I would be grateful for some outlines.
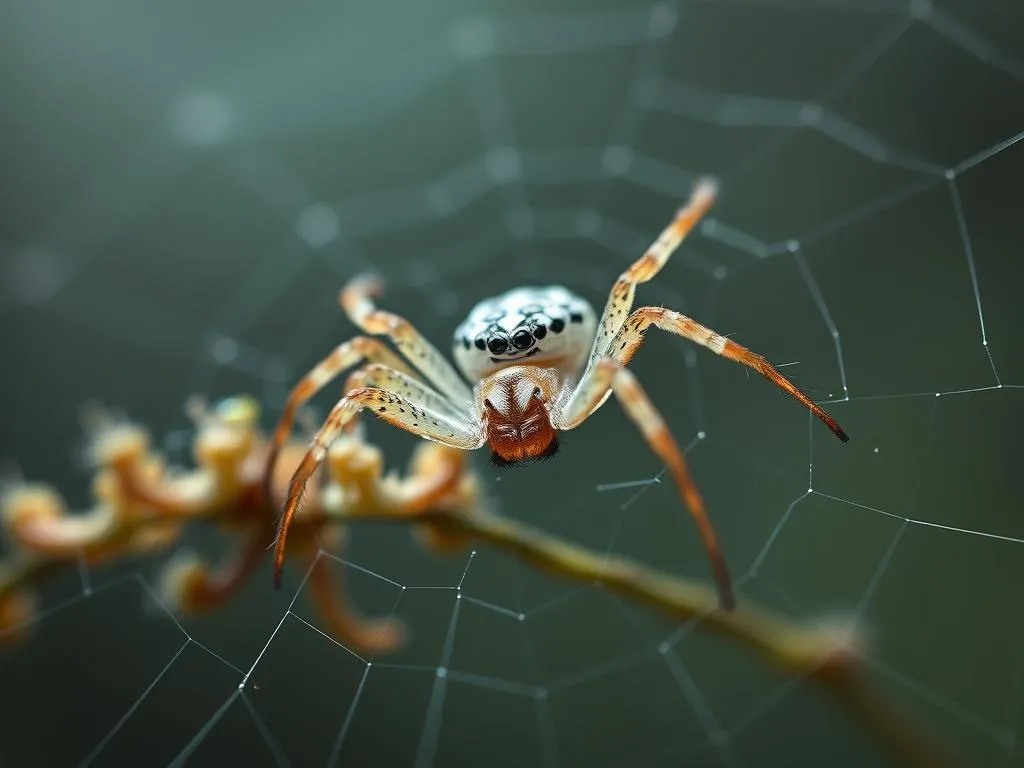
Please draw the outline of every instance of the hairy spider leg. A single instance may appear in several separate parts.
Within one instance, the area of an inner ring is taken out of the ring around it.
[[[376,335],[385,335],[394,343],[408,361],[413,365],[433,384],[456,404],[469,406],[473,401],[472,392],[451,363],[405,319],[393,313],[377,309],[373,299],[379,297],[383,289],[380,279],[372,275],[361,275],[351,279],[340,294],[340,303],[350,320],[364,332]]]
[[[712,179],[702,178],[696,184],[687,203],[681,207],[672,221],[660,234],[648,250],[619,277],[613,286],[601,318],[591,351],[588,368],[594,364],[602,355],[603,350],[621,327],[633,305],[637,285],[650,280],[660,271],[685,238],[712,206],[717,194],[717,185]]]
[[[280,418],[276,426],[265,458],[262,485],[263,497],[268,505],[273,506],[272,491],[272,480],[277,459],[290,433],[298,411],[301,407],[344,371],[365,361],[377,363],[403,372],[411,376],[415,374],[399,355],[378,339],[366,336],[357,336],[339,345],[318,363],[294,386],[287,399]]]
[[[697,525],[718,588],[720,604],[724,610],[731,611],[735,605],[732,581],[713,526],[706,512],[703,500],[690,473],[684,456],[662,416],[657,410],[633,373],[613,358],[602,358],[595,366],[591,375],[581,382],[559,419],[558,428],[565,430],[573,429],[581,424],[614,392],[627,415],[637,427],[652,450],[668,467],[678,488],[683,501]]]
[[[350,421],[363,409],[367,409],[386,422],[419,436],[455,448],[471,451],[482,446],[485,439],[481,427],[469,421],[468,415],[457,419],[396,393],[383,389],[367,387],[348,392],[333,408],[302,459],[290,482],[287,501],[278,527],[274,563],[274,580],[276,588],[280,586],[287,532],[298,507],[306,484],[325,457],[330,446]]]
[[[605,354],[619,361],[624,365],[628,363],[642,343],[647,329],[653,325],[661,329],[683,337],[709,349],[719,355],[751,368],[781,388],[814,414],[819,419],[843,442],[850,440],[845,432],[829,414],[783,375],[763,357],[713,331],[681,313],[660,307],[640,307],[633,312],[608,346]]]

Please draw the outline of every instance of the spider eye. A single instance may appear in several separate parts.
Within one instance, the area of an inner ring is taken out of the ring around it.
[[[487,345],[485,337],[479,335],[475,340],[475,344],[476,348],[480,350],[484,350]]]
[[[524,350],[532,346],[534,342],[533,335],[528,331],[524,329],[516,332],[512,338],[512,342],[515,347],[520,350]]]
[[[485,343],[492,355],[500,355],[507,351],[508,347],[508,343],[505,339],[498,337],[492,337]]]
[[[551,321],[550,327],[551,331],[557,334],[563,331],[565,327],[565,321],[560,318],[556,318]]]
[[[536,386],[533,392],[533,397],[537,399],[542,399],[542,392],[540,388]]]
[[[533,334],[536,339],[541,340],[546,336],[547,330],[546,326],[543,324],[538,324],[533,330]]]

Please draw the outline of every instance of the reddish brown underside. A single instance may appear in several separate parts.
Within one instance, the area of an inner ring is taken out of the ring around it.
[[[557,436],[557,432],[552,425],[542,401],[532,397],[525,409],[514,408],[514,400],[510,392],[509,402],[513,403],[513,407],[506,413],[501,413],[488,403],[487,412],[487,434],[489,445],[496,456],[507,462],[519,462],[545,455]]]

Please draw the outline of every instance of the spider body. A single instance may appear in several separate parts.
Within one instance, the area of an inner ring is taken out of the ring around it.
[[[464,376],[476,384],[474,395],[474,412],[484,431],[494,464],[505,466],[553,456],[558,448],[556,423],[560,394],[570,391],[569,380],[577,376],[595,339],[596,315],[589,302],[562,286],[518,287],[479,302],[454,332],[453,357]]]
[[[476,382],[505,365],[520,363],[553,367],[568,371],[579,369],[593,340],[597,318],[589,302],[561,286],[514,288],[500,295],[480,301],[454,332],[453,355],[458,366],[470,381]]]
[[[843,441],[849,439],[836,422],[761,356],[676,311],[660,307],[633,308],[636,287],[654,277],[715,200],[715,184],[704,179],[648,250],[615,280],[600,319],[587,301],[560,286],[517,288],[478,303],[454,332],[453,351],[458,370],[402,317],[376,308],[374,299],[382,289],[375,277],[357,276],[341,291],[341,305],[352,322],[367,334],[340,344],[297,383],[286,403],[267,454],[265,480],[267,491],[277,455],[286,441],[299,407],[341,373],[352,368],[342,396],[318,431],[291,482],[278,533],[275,558],[275,584],[280,584],[287,531],[304,489],[333,442],[364,410],[415,435],[466,451],[489,445],[493,461],[503,466],[551,456],[558,449],[557,433],[577,428],[614,394],[653,452],[664,462],[699,530],[718,588],[722,608],[734,607],[731,580],[712,525],[680,449],[667,424],[627,366],[652,326],[688,339],[718,355],[750,367],[787,392],[822,421]],[[383,343],[377,336],[390,338],[398,353]]]

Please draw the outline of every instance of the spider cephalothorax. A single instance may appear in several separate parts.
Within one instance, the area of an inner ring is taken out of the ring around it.
[[[505,365],[520,362],[559,368],[578,368],[593,338],[595,315],[590,303],[561,286],[519,287],[478,303],[454,333],[453,352],[456,362],[470,380],[478,380]]]
[[[277,454],[286,440],[299,407],[341,372],[358,366],[346,383],[344,396],[329,413],[292,480],[277,540],[274,581],[279,584],[287,531],[305,487],[333,441],[365,408],[385,421],[427,439],[468,451],[488,445],[495,463],[513,464],[554,455],[558,433],[578,427],[614,393],[653,451],[665,463],[699,529],[718,587],[722,606],[730,610],[734,604],[731,581],[717,538],[681,451],[667,425],[627,366],[651,326],[676,334],[757,371],[804,405],[845,442],[848,438],[835,421],[764,358],[682,314],[662,307],[633,307],[636,286],[653,278],[712,204],[715,197],[714,183],[704,180],[649,249],[623,273],[614,284],[599,322],[587,301],[561,287],[517,288],[478,304],[454,332],[454,356],[463,376],[408,321],[374,306],[381,284],[373,277],[357,276],[342,290],[341,303],[352,322],[368,334],[382,335],[392,340],[400,355],[375,337],[362,335],[338,346],[294,386],[268,450],[266,477],[270,478]]]

